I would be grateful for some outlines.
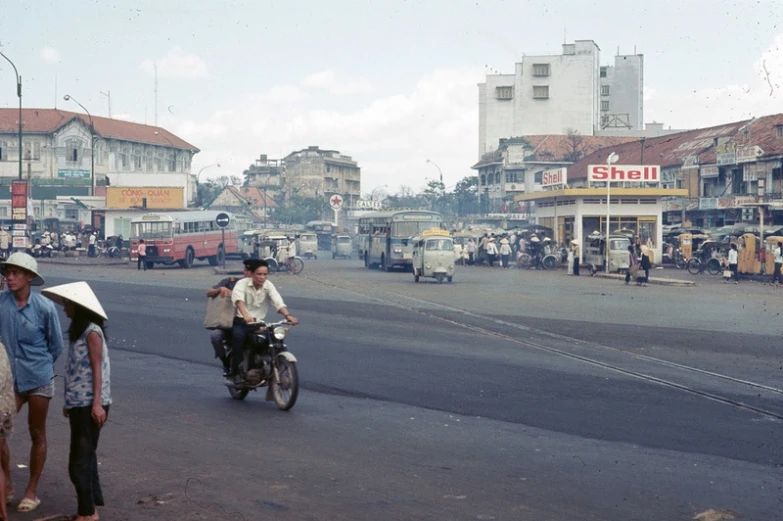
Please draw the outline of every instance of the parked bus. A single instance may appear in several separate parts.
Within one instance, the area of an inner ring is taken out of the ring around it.
[[[443,219],[439,213],[421,210],[401,210],[386,212],[378,212],[360,217],[358,227],[360,252],[366,267],[371,268],[377,267],[387,271],[394,267],[398,267],[408,270],[412,269],[412,262],[413,246],[410,239],[421,232],[435,228],[443,228]]]
[[[331,247],[331,235],[337,231],[334,225],[331,221],[311,221],[306,224],[306,230],[317,233],[318,250],[330,251]]]
[[[228,226],[223,230],[216,224],[215,219],[220,212],[216,211],[188,211],[166,214],[147,214],[134,218],[131,222],[131,236],[130,257],[132,261],[137,261],[139,239],[144,239],[146,246],[146,265],[151,269],[156,262],[168,265],[178,263],[182,268],[189,269],[195,260],[208,260],[210,265],[215,266],[221,264],[227,254],[235,254],[238,250],[237,232],[232,218]],[[222,240],[222,230],[225,234],[225,244]]]

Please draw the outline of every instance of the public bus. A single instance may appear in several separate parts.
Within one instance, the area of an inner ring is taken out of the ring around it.
[[[135,262],[138,258],[138,249],[139,239],[144,239],[146,246],[146,265],[151,269],[156,262],[168,265],[178,263],[182,268],[189,269],[195,260],[208,260],[210,265],[215,266],[222,264],[226,255],[238,253],[238,239],[233,217],[226,228],[221,229],[214,220],[222,212],[214,211],[186,211],[167,214],[149,213],[134,218],[131,223],[130,259]]]
[[[318,247],[319,250],[330,251],[331,247],[331,235],[337,231],[334,224],[330,221],[310,221],[305,225],[306,230],[316,233],[317,237]]]
[[[394,267],[412,270],[412,262],[413,246],[410,239],[421,232],[435,228],[443,229],[443,218],[439,213],[422,210],[399,210],[386,212],[377,212],[363,216],[359,218],[358,229],[360,253],[366,267],[371,268],[377,267],[387,271]]]

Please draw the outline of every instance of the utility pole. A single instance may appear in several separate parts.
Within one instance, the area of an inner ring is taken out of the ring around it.
[[[111,107],[111,92],[109,89],[106,94],[102,91],[100,91],[100,93],[108,98],[108,118],[110,119],[112,118]]]

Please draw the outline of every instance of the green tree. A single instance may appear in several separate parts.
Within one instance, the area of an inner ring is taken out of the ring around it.
[[[283,224],[305,224],[310,221],[317,220],[321,220],[332,211],[329,204],[324,198],[310,198],[304,197],[296,193],[286,197],[281,193],[276,199],[278,206],[274,213],[274,219]]]
[[[460,216],[470,215],[479,213],[478,184],[478,178],[475,176],[467,176],[457,183],[454,189],[453,195],[456,208],[456,214]]]

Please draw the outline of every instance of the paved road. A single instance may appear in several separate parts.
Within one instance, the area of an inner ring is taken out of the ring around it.
[[[783,375],[781,292],[759,284],[701,284],[693,288],[637,287],[589,277],[566,277],[562,273],[459,269],[454,284],[413,284],[411,275],[365,270],[355,261],[320,260],[308,263],[302,277],[279,275],[274,280],[303,324],[291,333],[289,346],[299,359],[304,390],[293,412],[283,413],[254,393],[244,402],[233,402],[222,385],[202,328],[204,288],[216,279],[209,268],[157,269],[145,273],[126,267],[44,266],[49,284],[89,279],[110,315],[115,406],[101,445],[102,469],[111,500],[104,517],[115,519],[414,519],[659,520],[688,519],[705,510],[730,511],[752,520],[782,519],[781,431]],[[45,480],[52,493],[42,513],[72,510],[73,500],[64,469],[67,434],[63,428],[52,432],[54,452]],[[22,428],[12,442],[16,456],[27,450]]]

